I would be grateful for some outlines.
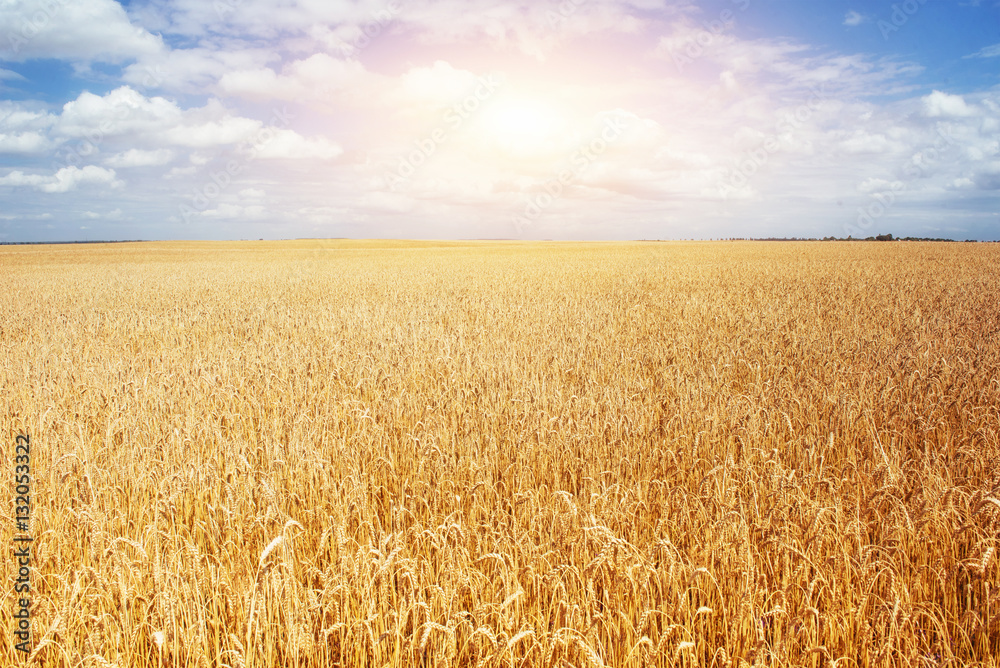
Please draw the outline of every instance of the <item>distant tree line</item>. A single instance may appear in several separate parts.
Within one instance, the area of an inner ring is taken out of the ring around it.
[[[86,240],[64,241],[0,241],[0,245],[47,245],[70,244],[98,244],[121,243],[139,243],[148,241],[141,239],[134,240]]]
[[[900,238],[895,237],[891,234],[879,234],[881,235],[871,236],[864,238],[855,238],[851,235],[846,238],[840,238],[832,236],[824,237],[821,239],[814,238],[784,237],[748,238],[728,238],[727,241],[914,241],[937,242],[957,242],[953,239],[947,238],[914,237],[910,236]],[[972,239],[967,239],[966,242],[974,243],[978,240]]]
[[[956,240],[948,238],[915,237],[909,236],[900,238],[896,237],[894,238],[892,234],[881,234],[874,236],[870,236],[863,239],[856,239],[849,235],[846,239],[840,239],[830,236],[823,239],[825,241],[916,241],[939,242],[956,242]],[[967,239],[966,242],[978,242],[974,239]]]

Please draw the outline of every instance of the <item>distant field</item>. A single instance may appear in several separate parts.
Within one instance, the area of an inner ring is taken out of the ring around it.
[[[0,247],[0,424],[6,455],[0,463],[2,666],[19,662],[8,612],[15,610],[15,436],[31,434],[33,665],[151,667],[406,666],[883,666],[995,665],[1000,643],[1000,245],[921,243],[446,243],[303,241]]]

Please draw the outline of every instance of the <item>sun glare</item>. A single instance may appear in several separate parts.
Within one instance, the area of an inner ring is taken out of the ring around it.
[[[559,127],[559,116],[552,107],[540,102],[527,100],[506,100],[499,102],[487,110],[483,118],[483,129],[493,144],[507,153],[517,155],[533,154],[542,149],[552,140]]]

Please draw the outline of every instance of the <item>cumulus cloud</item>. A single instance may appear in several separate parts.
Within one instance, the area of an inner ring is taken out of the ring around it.
[[[82,168],[72,167],[63,168],[54,173],[53,180],[42,184],[40,188],[43,192],[52,193],[61,193],[76,189],[81,184],[105,185],[111,187],[119,187],[124,184],[117,179],[115,171],[111,169],[105,169],[91,165]]]
[[[202,114],[194,114],[183,123],[163,128],[160,135],[168,144],[194,148],[204,148],[225,145],[239,144],[248,141],[264,125],[261,121],[233,115],[227,113],[218,118],[204,119],[198,117]]]
[[[37,58],[57,58],[78,61],[98,61],[118,63],[160,52],[165,48],[161,39],[142,28],[132,24],[121,5],[113,0],[12,0],[0,4],[0,25],[5,26],[5,39],[0,42],[0,60],[21,61]]]
[[[81,168],[71,166],[60,169],[52,175],[26,174],[19,170],[15,170],[0,178],[0,186],[29,186],[46,193],[65,193],[76,189],[80,184],[101,185],[111,187],[119,187],[123,185],[121,181],[117,180],[115,171],[91,165]]]
[[[969,117],[977,114],[976,110],[967,103],[961,95],[954,95],[935,90],[929,95],[922,99],[924,115],[931,118],[964,117]]]
[[[46,151],[51,147],[51,143],[40,132],[22,132],[18,133],[0,133],[0,153],[38,154]]]
[[[20,103],[11,101],[0,101],[0,132],[7,133],[35,132],[42,133],[54,123],[55,117],[48,113],[37,108],[27,107]]]
[[[25,174],[21,171],[15,170],[8,173],[6,176],[0,177],[0,186],[34,186],[39,187],[52,180],[42,175],[32,174]]]
[[[218,99],[211,99],[202,107],[183,109],[175,102],[162,97],[147,97],[127,85],[100,96],[85,91],[64,106],[61,114],[51,119],[52,134],[63,141],[81,140],[78,144],[86,144],[88,155],[93,146],[102,147],[114,144],[116,138],[151,145],[148,149],[135,147],[113,154],[104,160],[104,164],[115,167],[131,167],[161,165],[171,161],[175,154],[170,148],[210,149],[216,147],[261,144],[260,157],[315,157],[327,159],[340,154],[339,146],[323,138],[306,139],[286,127],[270,128],[267,123],[285,125],[291,119],[278,109],[267,122],[238,115],[227,108]],[[208,156],[191,155],[192,162],[207,162]]]
[[[57,132],[69,137],[109,136],[153,132],[182,122],[184,114],[175,103],[162,97],[148,98],[128,86],[122,86],[101,96],[85,91],[75,99],[64,104],[56,125]]]
[[[203,107],[183,109],[174,102],[162,97],[147,97],[127,85],[100,96],[85,91],[75,100],[66,103],[55,125],[56,132],[70,138],[84,138],[94,143],[101,143],[108,137],[129,136],[144,142],[158,142],[180,147],[201,148],[236,144],[248,141],[262,128],[264,122],[235,114],[216,99],[210,99]]]

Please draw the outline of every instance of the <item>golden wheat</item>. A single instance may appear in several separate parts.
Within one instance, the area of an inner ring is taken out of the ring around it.
[[[911,243],[300,243],[174,243],[0,248],[2,438],[30,432],[33,446],[33,652],[27,663],[40,666],[240,666],[774,666],[993,665],[1000,652],[1000,564],[995,556],[1000,528],[1000,250],[995,245]],[[11,484],[0,507],[0,541],[14,544],[14,493]],[[4,612],[16,606],[14,561],[0,560]],[[0,666],[24,659],[4,641]],[[0,463],[3,481],[13,481],[13,456]]]

